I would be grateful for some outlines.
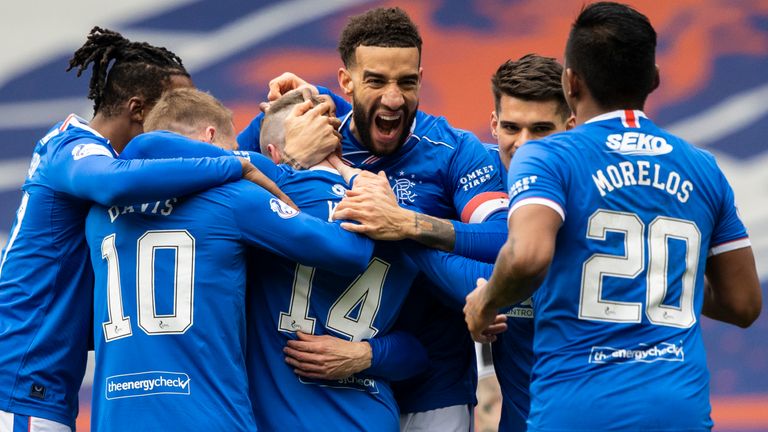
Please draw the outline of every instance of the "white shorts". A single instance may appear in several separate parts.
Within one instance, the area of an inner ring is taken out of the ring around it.
[[[428,411],[404,414],[400,415],[400,428],[401,432],[474,432],[473,411],[473,407],[469,405],[456,405]]]
[[[0,432],[71,432],[71,428],[63,424],[50,420],[37,417],[16,414],[0,410]]]

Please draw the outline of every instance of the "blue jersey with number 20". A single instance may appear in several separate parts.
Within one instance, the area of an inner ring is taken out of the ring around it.
[[[529,431],[591,430],[707,430],[711,428],[708,375],[699,319],[703,301],[704,268],[707,256],[749,246],[745,228],[737,216],[732,190],[711,155],[655,126],[642,112],[626,110],[606,113],[573,130],[524,145],[517,153],[510,167],[510,213],[527,204],[546,205],[559,213],[564,221],[557,236],[555,254],[547,276],[533,298],[536,313]]]

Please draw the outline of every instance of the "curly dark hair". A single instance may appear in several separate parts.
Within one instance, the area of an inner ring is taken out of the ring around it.
[[[339,42],[338,49],[345,67],[349,68],[354,65],[355,57],[355,51],[358,46],[366,46],[407,48],[416,47],[421,56],[422,41],[417,28],[405,11],[399,8],[377,8],[369,10],[362,14],[351,17],[342,31]]]
[[[491,79],[491,84],[494,97],[496,112],[500,110],[500,96],[505,95],[528,101],[556,101],[558,105],[558,112],[565,120],[571,113],[564,96],[561,81],[563,67],[553,58],[545,57],[534,54],[528,54],[515,61],[510,59],[501,65]]]
[[[92,75],[90,80],[88,98],[94,101],[94,114],[99,112],[108,117],[118,113],[123,102],[133,96],[142,95],[147,103],[154,104],[169,84],[172,75],[189,76],[180,58],[172,52],[162,47],[157,47],[144,42],[133,42],[123,37],[120,33],[95,26],[89,33],[86,43],[75,52],[69,62],[68,71],[76,68],[78,77],[91,65]]]

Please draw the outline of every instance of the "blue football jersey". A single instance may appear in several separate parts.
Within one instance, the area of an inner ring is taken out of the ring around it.
[[[91,319],[90,309],[93,279],[84,232],[85,217],[93,201],[109,204],[163,198],[190,192],[239,178],[241,174],[240,163],[234,158],[206,159],[191,163],[187,161],[119,161],[107,140],[80,118],[71,114],[66,120],[55,125],[35,146],[28,174],[22,187],[23,195],[8,242],[0,256],[0,410],[39,417],[74,426],[78,406],[77,395],[85,370],[88,338]],[[174,182],[179,178],[191,178],[191,182]]]
[[[480,142],[472,133],[451,127],[445,119],[418,111],[410,135],[404,145],[393,155],[381,157],[372,154],[356,140],[350,129],[350,115],[344,118],[341,129],[344,158],[355,166],[373,172],[385,170],[400,205],[437,217],[474,223],[503,217],[507,203],[500,174]],[[450,308],[431,297],[435,287],[423,286],[432,282],[421,278],[411,292],[403,313],[403,325],[420,339],[429,352],[430,369],[411,379],[393,384],[402,412],[418,412],[455,405],[476,403],[476,364],[474,346],[465,325],[461,311]]]
[[[352,274],[341,264],[330,272],[286,260],[272,260],[255,252],[248,272],[253,285],[249,293],[249,320],[248,369],[254,411],[258,426],[265,430],[298,430],[331,431],[346,430],[395,431],[399,429],[398,409],[391,389],[386,379],[363,372],[342,380],[331,381],[300,378],[284,360],[283,348],[297,331],[318,335],[326,334],[352,341],[362,341],[386,334],[393,325],[417,271],[414,264],[400,251],[397,243],[378,243],[366,271]],[[265,166],[265,172],[303,211],[328,220],[348,188],[336,171],[320,167],[298,172],[278,165],[271,173]],[[302,246],[311,249],[317,247],[309,241]],[[339,247],[352,249],[356,246],[348,244]]]
[[[245,338],[246,256],[247,246],[254,246],[270,253],[269,263],[279,256],[288,257],[310,266],[343,266],[353,271],[366,267],[374,245],[369,239],[345,231],[338,226],[294,210],[256,185],[241,180],[193,196],[130,206],[94,206],[88,215],[86,227],[96,281],[94,299],[94,333],[96,356],[92,420],[95,430],[255,430],[246,374]]]
[[[523,431],[527,429],[526,422],[529,414],[530,400],[529,390],[531,369],[533,364],[533,352],[534,312],[531,300],[527,300],[500,311],[507,315],[508,330],[498,335],[496,340],[492,345],[492,352],[494,367],[500,386],[502,394],[502,406],[499,432],[510,432]],[[502,173],[505,185],[509,174],[501,161],[498,146],[494,144],[484,144],[492,159],[498,171]],[[488,278],[491,274],[485,275],[473,275],[473,281],[480,277]]]
[[[400,205],[437,217],[472,223],[503,218],[507,203],[501,176],[482,144],[472,133],[451,127],[445,119],[418,111],[407,141],[395,154],[381,157],[372,154],[356,140],[350,129],[351,105],[342,99],[335,97],[337,115],[344,116],[341,128],[343,158],[353,166],[374,172],[383,170],[387,172],[393,190]],[[474,347],[460,312],[449,308],[431,297],[434,287],[421,285],[432,283],[422,277],[412,289],[403,314],[403,328],[416,335],[430,354],[430,370],[411,379],[393,384],[402,412],[417,412],[455,405],[476,403],[476,369]],[[241,149],[254,150],[259,149],[258,136],[261,119],[257,117],[237,138]],[[320,89],[321,93],[327,93],[327,89]]]
[[[699,319],[703,301],[704,270],[707,256],[750,245],[743,225],[737,215],[732,190],[711,154],[696,148],[654,125],[642,112],[626,110],[604,114],[571,131],[525,144],[513,157],[508,184],[512,200],[510,213],[527,204],[543,204],[558,212],[564,220],[556,239],[556,251],[547,276],[533,298],[536,313],[529,430],[706,430],[710,429],[709,381]]]

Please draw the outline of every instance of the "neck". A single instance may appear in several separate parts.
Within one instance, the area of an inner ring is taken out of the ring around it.
[[[593,118],[599,115],[614,111],[621,109],[643,110],[643,106],[628,106],[608,107],[604,107],[596,103],[597,102],[590,98],[590,99],[578,102],[576,114],[576,125],[580,125]]]
[[[323,167],[333,169],[335,170],[336,168],[329,162],[327,158],[325,159],[324,159],[317,164],[312,167]]]
[[[108,140],[113,148],[117,153],[121,153],[129,141],[136,135],[142,131],[131,130],[135,129],[130,121],[125,119],[121,116],[107,117],[101,113],[97,113],[89,123],[90,127],[97,131]]]
[[[358,143],[362,143],[362,140],[359,133],[356,125],[354,121],[354,115],[352,115],[349,120],[350,124],[350,130],[352,133],[354,137],[358,142]]]

